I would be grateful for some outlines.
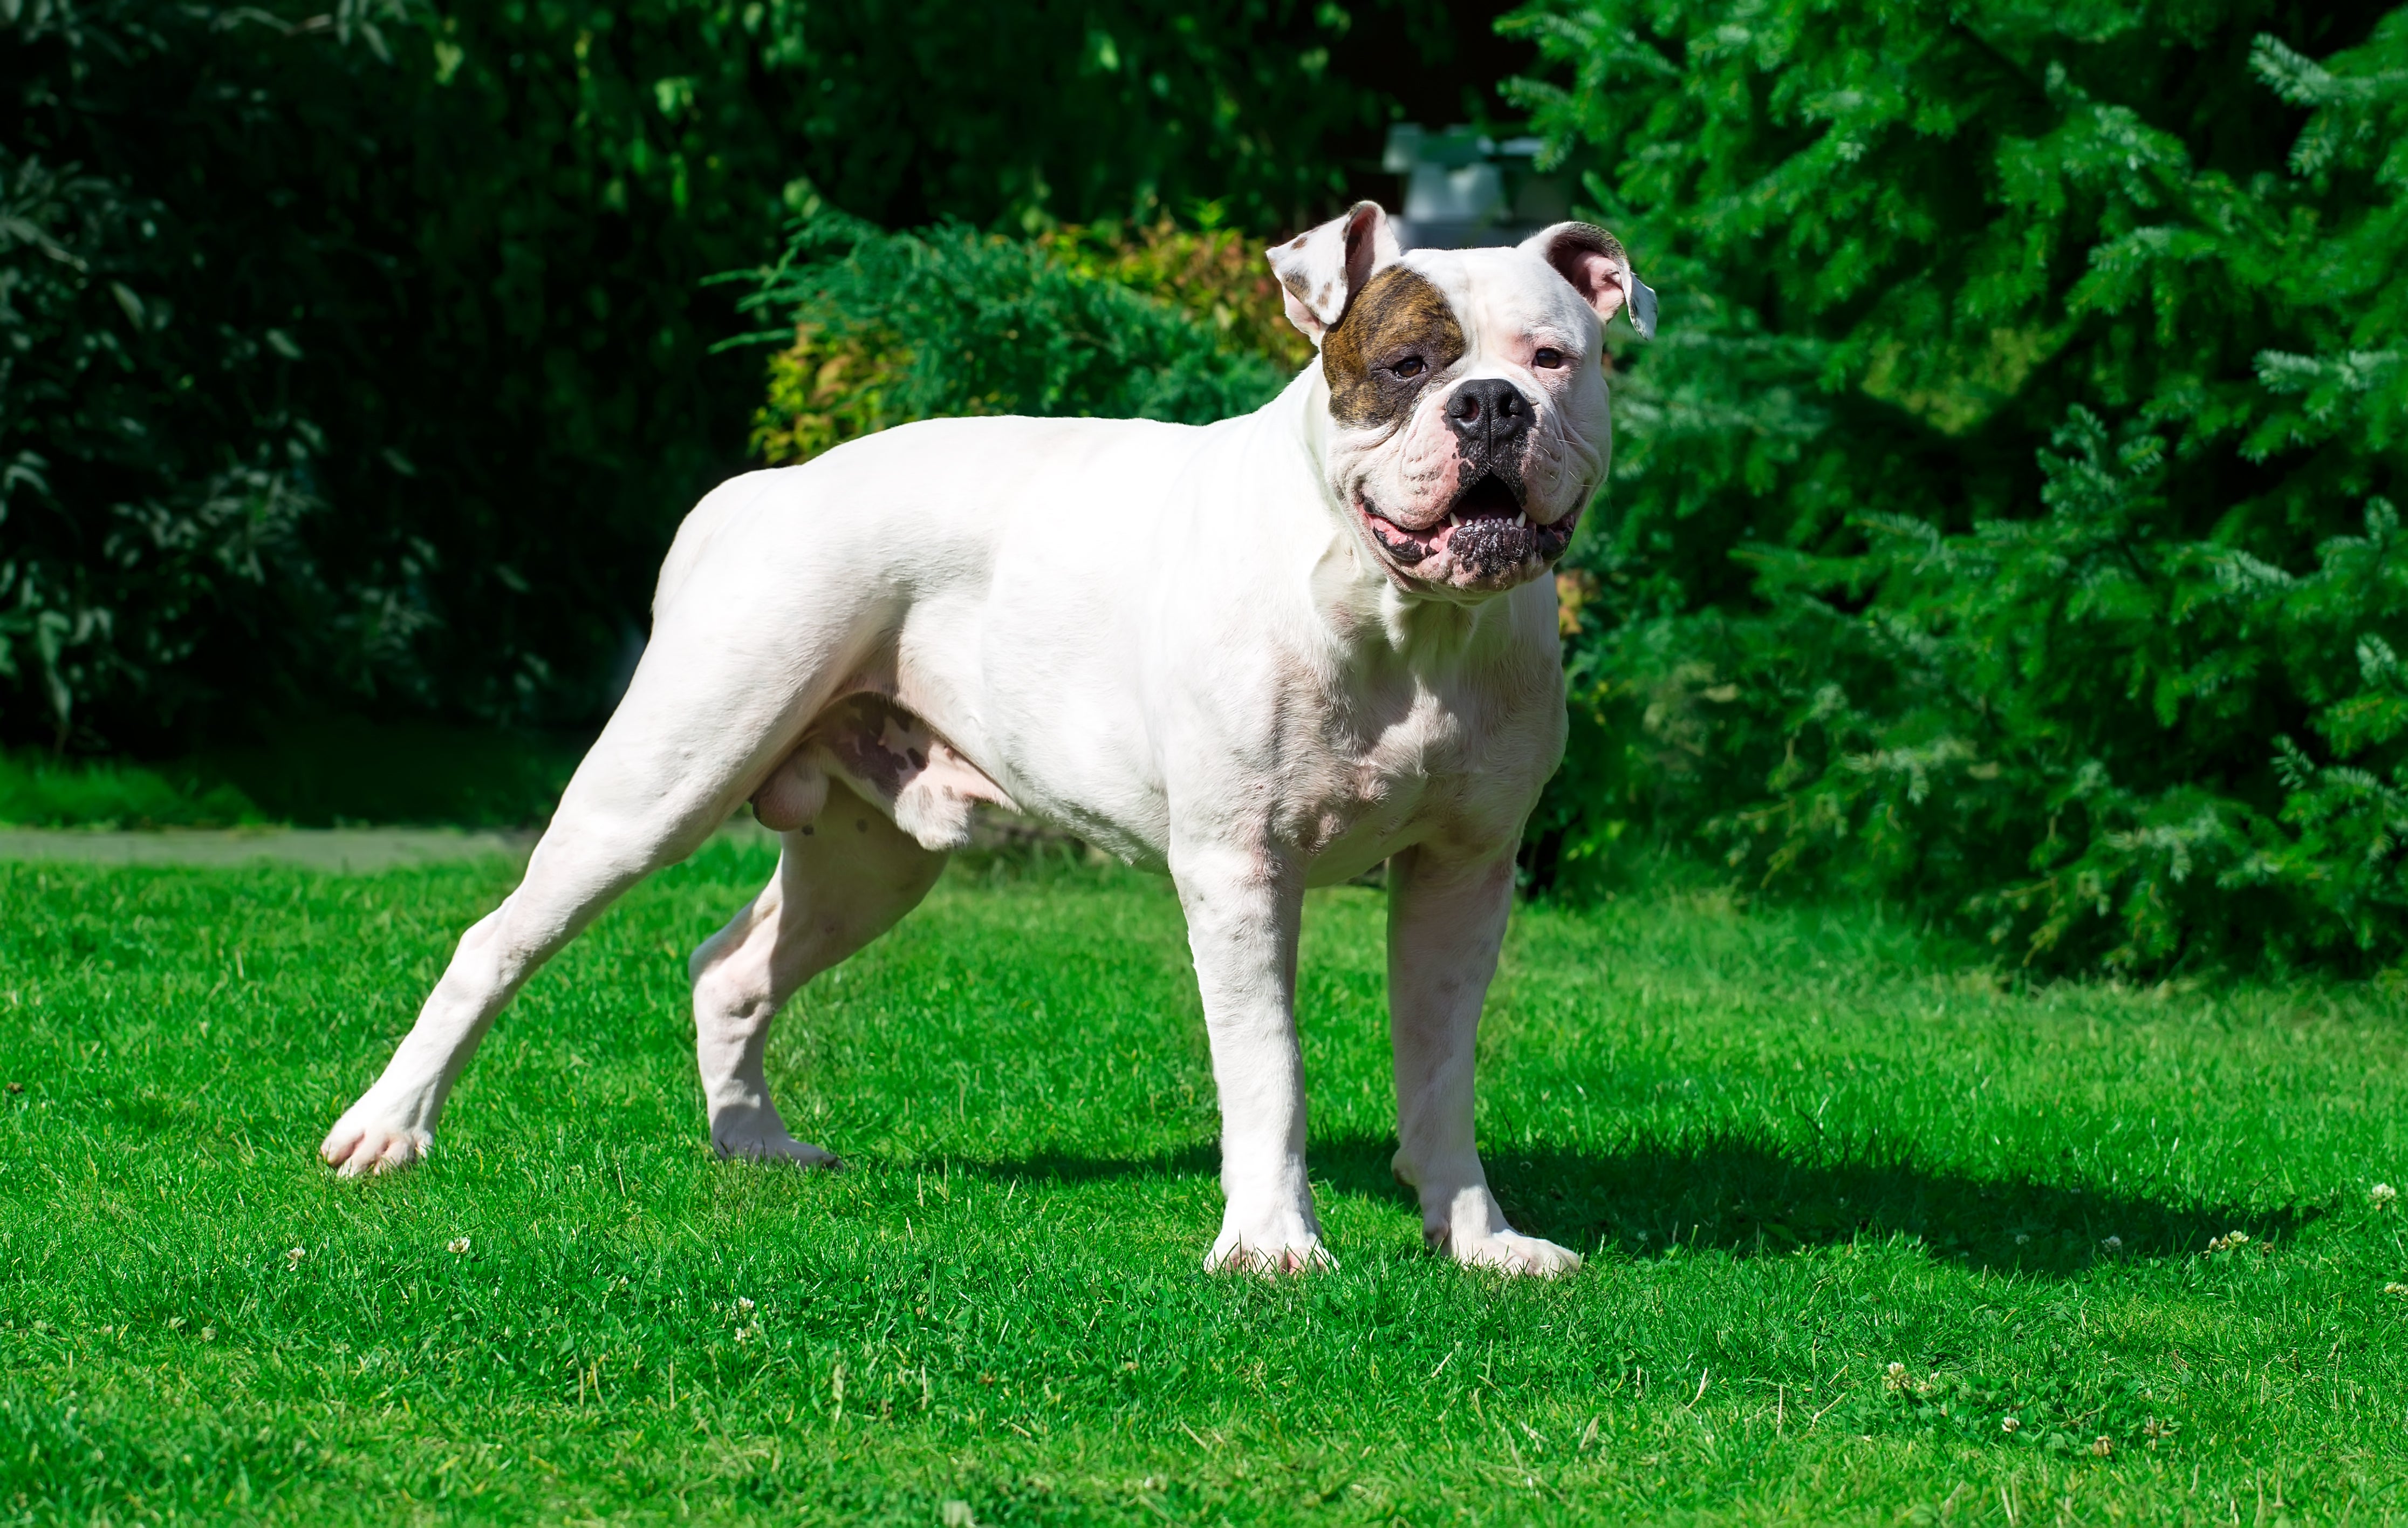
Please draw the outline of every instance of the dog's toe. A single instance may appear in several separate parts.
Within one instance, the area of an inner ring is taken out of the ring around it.
[[[713,1147],[723,1160],[780,1163],[833,1171],[842,1168],[842,1161],[834,1154],[814,1144],[800,1140],[781,1130],[773,1133],[713,1135]]]
[[[1204,1261],[1208,1272],[1247,1273],[1270,1277],[1336,1269],[1338,1263],[1316,1234],[1307,1232],[1273,1237],[1249,1238],[1237,1232],[1224,1231]]]
[[[1551,1242],[1507,1230],[1457,1246],[1450,1245],[1446,1250],[1463,1266],[1487,1268],[1504,1273],[1550,1278],[1577,1270],[1584,1261],[1579,1254]]]
[[[348,1113],[330,1132],[321,1147],[321,1157],[344,1178],[389,1173],[406,1168],[423,1159],[431,1147],[431,1135],[423,1130],[355,1120]]]

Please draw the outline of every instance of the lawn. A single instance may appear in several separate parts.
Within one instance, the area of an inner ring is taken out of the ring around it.
[[[852,1164],[838,1175],[717,1163],[707,1151],[684,1001],[682,956],[768,873],[767,853],[722,843],[628,897],[518,999],[455,1096],[431,1164],[394,1181],[337,1183],[311,1148],[407,1025],[459,930],[509,887],[499,863],[359,876],[0,866],[0,1520],[1035,1521],[2355,1521],[2408,1519],[2408,1257],[2398,1206],[2372,1189],[2408,1179],[2402,1000],[2379,988],[2003,990],[1867,911],[1738,911],[1718,896],[1675,890],[1518,915],[1484,1036],[1481,1135],[1500,1195],[1522,1226],[1586,1251],[1585,1269],[1552,1285],[1465,1273],[1423,1253],[1409,1204],[1389,1180],[1380,891],[1354,886],[1315,895],[1300,977],[1317,1183],[1338,1271],[1281,1282],[1200,1271],[1218,1213],[1211,1077],[1175,901],[1162,885],[1112,872],[953,875],[899,931],[807,992],[784,1021],[771,1067],[791,1123]]]

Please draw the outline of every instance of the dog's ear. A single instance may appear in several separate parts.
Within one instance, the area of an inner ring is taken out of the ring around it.
[[[1352,298],[1375,271],[1400,259],[1401,251],[1383,209],[1369,200],[1355,204],[1348,212],[1265,252],[1283,290],[1286,315],[1317,347],[1329,330],[1339,323]]]
[[[1638,279],[1621,244],[1612,234],[1586,223],[1564,222],[1545,229],[1525,241],[1521,248],[1533,252],[1558,272],[1602,318],[1609,320],[1618,310],[1627,310],[1633,327],[1644,339],[1656,333],[1656,297],[1653,290]]]

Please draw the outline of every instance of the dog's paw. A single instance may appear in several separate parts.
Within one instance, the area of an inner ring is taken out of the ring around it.
[[[1434,1249],[1443,1249],[1462,1266],[1492,1269],[1503,1273],[1551,1278],[1577,1270],[1584,1261],[1579,1254],[1551,1242],[1506,1229],[1487,1235],[1457,1241],[1441,1232],[1430,1239]]]
[[[781,1125],[767,1129],[732,1129],[713,1132],[712,1146],[723,1160],[791,1164],[801,1168],[837,1170],[843,1165],[838,1158],[819,1146],[796,1138]]]
[[[711,1111],[710,1132],[712,1147],[723,1160],[791,1164],[800,1167],[834,1169],[842,1166],[837,1156],[819,1146],[794,1137],[765,1093],[759,1099],[717,1104]]]
[[[1318,1237],[1311,1235],[1274,1243],[1249,1242],[1225,1232],[1204,1260],[1207,1272],[1242,1273],[1271,1276],[1337,1269],[1338,1263]]]
[[[1323,1245],[1318,1227],[1308,1207],[1282,1204],[1248,1215],[1231,1211],[1204,1262],[1207,1271],[1248,1273],[1268,1276],[1336,1269],[1338,1263]]]
[[[398,1171],[422,1160],[431,1151],[432,1134],[425,1129],[383,1122],[355,1107],[339,1118],[320,1146],[320,1156],[343,1177],[355,1177]]]

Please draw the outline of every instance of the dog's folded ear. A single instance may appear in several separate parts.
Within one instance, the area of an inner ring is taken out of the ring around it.
[[[1614,236],[1590,223],[1564,221],[1531,236],[1521,247],[1535,253],[1564,277],[1602,319],[1610,320],[1616,310],[1627,310],[1634,329],[1643,338],[1652,338],[1656,332],[1656,298],[1655,292],[1637,278],[1624,249]]]
[[[1375,271],[1400,259],[1401,251],[1383,209],[1369,200],[1355,204],[1348,212],[1265,252],[1283,288],[1286,316],[1318,347],[1328,330],[1339,323],[1351,300]]]

